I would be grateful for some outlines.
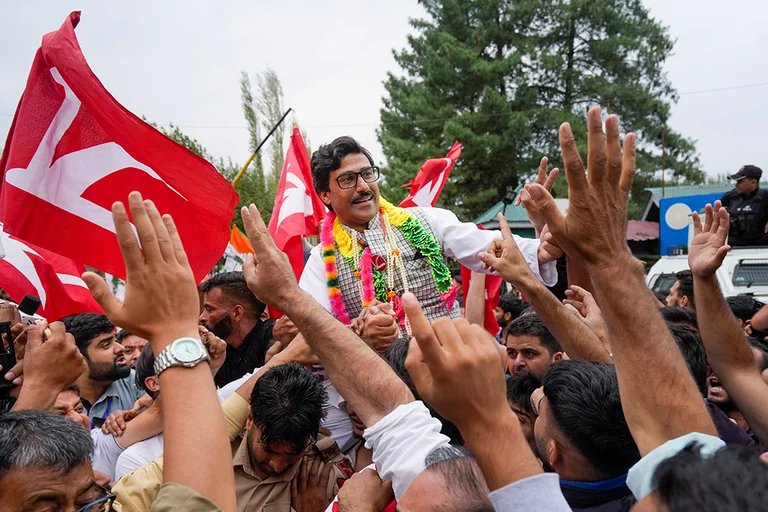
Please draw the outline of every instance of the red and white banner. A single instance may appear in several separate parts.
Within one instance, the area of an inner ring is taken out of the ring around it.
[[[80,18],[80,12],[72,12],[58,31],[46,34],[34,59],[26,87],[16,112],[0,163],[3,179],[0,191],[0,216],[6,232],[35,245],[122,278],[125,271],[111,216],[111,205],[116,201],[126,202],[130,191],[137,190],[153,201],[161,213],[171,213],[178,228],[196,278],[201,279],[212,268],[226,248],[230,233],[230,224],[238,197],[230,185],[210,163],[177,144],[141,120],[118,103],[103,86],[89,67],[80,49],[74,30]]]
[[[416,206],[425,207],[434,207],[447,181],[451,171],[456,161],[461,155],[462,147],[459,141],[455,141],[452,147],[445,158],[427,160],[422,166],[415,179],[410,181],[410,194],[398,205],[401,207],[412,207]]]
[[[326,207],[314,190],[308,153],[299,129],[295,127],[290,139],[290,145],[285,158],[280,181],[276,195],[274,207],[268,228],[278,247],[288,255],[297,278],[301,277],[304,267],[303,236],[318,236],[318,227],[326,212]]]
[[[92,296],[87,287],[80,277],[86,269],[71,260],[27,243],[0,231],[0,240],[6,252],[5,258],[0,259],[0,286],[11,298],[14,302],[19,303],[28,293],[40,299],[41,307],[37,313],[50,321],[55,321],[65,316],[85,312],[103,312]]]

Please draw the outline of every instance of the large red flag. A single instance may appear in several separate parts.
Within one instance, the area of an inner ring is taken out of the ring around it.
[[[461,156],[462,145],[456,140],[445,158],[427,160],[422,166],[415,179],[410,181],[410,194],[400,203],[399,207],[411,207],[415,206],[426,207],[434,207],[456,161]]]
[[[87,287],[80,277],[86,268],[66,258],[43,249],[21,241],[14,237],[0,231],[0,239],[6,252],[5,258],[0,259],[0,287],[18,304],[28,293],[40,299],[41,307],[37,313],[50,321],[54,321],[68,315],[85,312],[103,312],[92,297]]]
[[[238,197],[230,185],[211,164],[169,139],[124,108],[109,94],[89,67],[80,49],[74,30],[80,18],[80,12],[72,12],[59,30],[45,35],[33,63],[26,87],[16,112],[0,163],[4,178],[0,190],[0,216],[6,232],[45,249],[120,277],[125,277],[125,267],[116,238],[110,211],[114,201],[126,202],[129,191],[138,190],[162,212],[173,215],[196,278],[200,279],[213,267],[227,245],[231,220]]]
[[[285,158],[280,181],[276,195],[275,204],[268,228],[278,247],[288,255],[297,278],[301,277],[304,267],[303,236],[316,236],[319,232],[317,227],[325,215],[326,207],[314,190],[308,153],[299,129],[295,127],[290,139],[290,144]]]

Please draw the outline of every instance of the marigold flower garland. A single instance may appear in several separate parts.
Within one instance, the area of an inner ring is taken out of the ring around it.
[[[394,290],[387,290],[387,275],[372,266],[372,257],[368,246],[363,250],[337,218],[336,213],[328,211],[322,226],[321,233],[322,254],[325,267],[329,297],[334,315],[345,324],[349,324],[350,320],[343,301],[339,284],[334,245],[338,247],[342,256],[362,282],[362,306],[367,306],[374,297],[383,302],[392,302]],[[450,310],[456,298],[458,291],[453,283],[449,270],[443,260],[442,250],[432,234],[426,230],[412,213],[405,209],[396,207],[380,196],[380,210],[390,225],[400,230],[409,244],[420,252],[427,260],[443,304]],[[359,267],[355,264],[359,256]],[[395,269],[387,269],[389,273]],[[386,231],[384,236],[390,236]],[[402,312],[398,312],[399,318]]]

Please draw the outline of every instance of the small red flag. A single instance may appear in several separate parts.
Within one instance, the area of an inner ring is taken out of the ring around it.
[[[72,12],[59,30],[46,34],[34,59],[25,90],[15,114],[0,164],[3,176],[0,192],[0,216],[6,232],[37,246],[119,277],[125,278],[125,268],[111,218],[111,205],[116,201],[126,202],[130,191],[137,190],[154,202],[159,211],[173,215],[196,279],[201,280],[217,261],[228,244],[231,220],[238,197],[230,185],[211,164],[163,135],[120,105],[103,86],[88,65],[73,31],[80,20],[80,12]]]
[[[400,203],[399,207],[412,207],[416,206],[425,207],[434,207],[447,181],[451,171],[456,161],[461,155],[462,147],[459,141],[455,141],[452,147],[445,158],[427,160],[422,166],[415,179],[410,181],[410,194]]]

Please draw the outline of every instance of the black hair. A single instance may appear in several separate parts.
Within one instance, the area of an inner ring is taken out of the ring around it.
[[[678,283],[678,295],[684,296],[688,297],[691,308],[695,308],[693,276],[691,270],[686,269],[676,273],[676,278]]]
[[[295,451],[304,450],[308,442],[317,438],[322,416],[328,397],[320,380],[301,365],[293,363],[273,367],[257,380],[250,397],[250,408],[254,423],[261,429],[261,442],[266,445],[278,442],[285,442],[291,445]]]
[[[702,396],[707,397],[707,357],[705,348],[697,332],[693,329],[685,325],[675,324],[666,324],[685,360],[687,366]]]
[[[522,407],[527,413],[533,413],[530,400],[534,391],[542,385],[541,380],[535,375],[531,373],[515,374],[506,380],[506,391],[507,401]]]
[[[735,317],[745,322],[752,319],[752,318],[765,304],[756,300],[753,296],[743,294],[741,295],[727,297],[726,300],[731,311]]]
[[[697,314],[695,310],[686,307],[670,306],[665,306],[659,310],[664,320],[669,324],[680,324],[688,326],[696,330],[698,330]]]
[[[124,329],[120,329],[117,333],[115,337],[115,341],[118,343],[122,344],[123,341],[134,334]]]
[[[14,469],[23,471],[30,468],[44,468],[66,473],[85,463],[89,464],[93,449],[92,442],[88,431],[79,424],[64,417],[47,412],[30,410],[11,412],[0,416],[0,478],[8,472]]]
[[[553,364],[543,378],[544,392],[555,424],[579,454],[583,456],[595,471],[605,479],[625,474],[641,457],[625,419],[621,403],[618,383],[614,366],[609,364],[580,360],[565,360]]]
[[[765,341],[758,338],[752,337],[748,337],[747,340],[748,343],[752,348],[760,350],[762,353],[762,357],[760,361],[758,361],[758,368],[761,373],[767,369],[768,369],[768,345]]]
[[[353,154],[363,154],[368,160],[371,166],[374,166],[373,159],[369,151],[360,145],[354,138],[347,136],[343,136],[337,138],[328,144],[321,145],[312,155],[310,163],[314,187],[317,193],[330,191],[329,179],[330,173],[340,168],[342,159],[348,155]]]
[[[535,314],[520,316],[508,324],[507,336],[530,336],[539,338],[542,346],[552,355],[563,350],[544,322]]]
[[[701,454],[699,445],[692,443],[676,455],[662,462],[655,471],[653,480],[659,499],[670,512],[694,511],[701,512],[721,512],[768,511],[768,467],[759,460],[760,450],[753,446],[728,445],[709,457]]]
[[[101,334],[114,333],[114,326],[105,315],[94,313],[81,313],[64,317],[60,320],[64,325],[67,332],[71,334],[75,338],[75,342],[82,355],[88,359],[87,349],[93,339]]]
[[[233,271],[215,274],[199,286],[199,291],[203,293],[207,293],[216,288],[220,289],[228,302],[233,306],[240,305],[251,312],[254,317],[258,319],[265,309],[266,305],[257,299],[248,287],[246,279],[242,271]]]
[[[405,365],[405,361],[408,355],[409,343],[408,339],[404,338],[398,338],[390,347],[387,353],[387,362],[395,373],[408,387],[417,400],[421,400],[418,391],[409,374]],[[432,416],[441,422],[441,433],[448,437],[450,444],[460,446],[464,444],[463,438],[457,426],[453,423],[442,416],[433,408],[427,403],[422,400]]]
[[[447,503],[441,503],[441,505],[449,505],[451,511],[475,512],[493,512],[494,509],[488,497],[490,491],[478,463],[461,448],[451,445],[445,445],[434,449],[427,456],[425,460],[426,470],[438,473],[443,480],[445,492],[444,497]],[[441,507],[437,510],[444,510],[446,507]]]
[[[511,294],[504,294],[499,297],[499,307],[506,313],[510,313],[513,320],[519,317],[521,314],[529,305],[525,300]]]
[[[154,352],[150,343],[146,343],[143,347],[139,356],[136,361],[135,374],[135,383],[138,388],[145,391],[152,399],[156,398],[157,392],[153,391],[146,387],[145,379],[155,375],[154,365],[155,361]]]

